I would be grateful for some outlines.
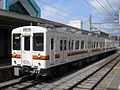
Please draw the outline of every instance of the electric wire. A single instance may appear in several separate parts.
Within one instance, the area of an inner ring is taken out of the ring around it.
[[[109,5],[112,9],[115,14],[115,10],[114,9],[108,0],[106,0]]]
[[[87,4],[91,6],[94,10],[98,12],[100,16],[102,16],[104,19],[105,17],[105,15],[104,17],[102,13],[97,10],[97,8],[96,8],[92,5],[86,0],[84,0]]]
[[[94,1],[98,1],[97,2],[108,14],[108,15],[112,16],[111,15],[107,9],[102,5],[104,4],[102,4],[97,0]],[[112,15],[113,19],[115,18],[113,17]]]
[[[51,10],[49,10],[41,7],[39,8],[52,13],[66,18],[70,20],[72,20],[74,19],[67,16],[60,14]],[[30,5],[29,4],[22,0],[21,2],[25,3],[26,5]]]
[[[52,5],[51,5],[48,3],[42,0],[40,0],[38,1],[49,6],[58,10],[63,12],[67,14],[73,15],[79,19],[82,19],[78,16],[77,16],[70,12],[66,11],[63,10]]]

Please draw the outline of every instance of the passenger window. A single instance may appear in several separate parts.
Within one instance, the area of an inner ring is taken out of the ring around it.
[[[88,49],[90,49],[90,41],[88,41]]]
[[[79,49],[79,40],[77,40],[75,44],[75,49]]]
[[[91,48],[93,48],[93,42],[91,42]]]
[[[94,48],[96,48],[96,42],[94,42]]]
[[[72,40],[71,46],[71,50],[73,50],[74,44],[74,40]]]
[[[63,49],[63,40],[60,40],[60,51],[64,50]]]
[[[54,48],[54,39],[51,39],[51,50],[55,49]]]
[[[99,44],[98,41],[96,46],[98,49],[99,45]]]
[[[85,41],[81,41],[81,49],[84,49],[85,44],[84,46],[85,43],[83,42]]]
[[[68,49],[70,50],[71,45],[71,41],[69,41],[69,45]]]
[[[44,34],[42,33],[34,33],[33,36],[33,50],[36,51],[44,51]]]
[[[13,34],[13,50],[20,50],[20,41],[21,43],[20,35],[22,34]]]
[[[64,50],[67,50],[67,40],[64,40]]]

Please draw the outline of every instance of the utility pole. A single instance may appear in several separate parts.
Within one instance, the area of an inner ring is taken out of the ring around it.
[[[90,19],[89,17],[90,25],[90,31],[92,31],[92,15],[90,13]]]

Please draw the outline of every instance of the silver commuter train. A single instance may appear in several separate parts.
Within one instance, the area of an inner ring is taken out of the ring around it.
[[[74,66],[80,66],[84,63],[90,62],[94,60],[99,56],[102,57],[105,53],[116,50],[116,42],[105,38],[96,36],[80,34],[81,33],[74,33],[67,31],[62,32],[61,30],[64,28],[54,28],[35,26],[24,26],[26,27],[22,27],[14,29],[13,28],[12,35],[12,66],[14,66],[14,74],[15,76],[19,76],[27,72],[28,73],[34,74],[36,73],[43,76],[50,75],[51,75],[56,72],[56,73],[66,70],[66,67],[73,65]],[[91,56],[91,60],[90,58]]]

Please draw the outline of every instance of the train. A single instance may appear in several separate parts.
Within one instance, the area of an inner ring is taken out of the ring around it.
[[[81,32],[76,30],[76,31],[72,28],[62,27],[42,26],[22,26],[24,27],[19,27],[12,30],[12,65],[14,68],[14,74],[15,76],[19,76],[25,74],[25,73],[29,73],[32,75],[34,74],[44,76],[52,75],[63,72],[63,73],[67,72],[65,71],[71,68],[68,67],[75,66],[79,66],[79,67],[85,63],[91,62],[97,59],[102,57],[108,53],[111,52],[116,52],[117,48],[116,47],[117,43],[115,41],[96,35],[92,35],[92,32],[88,33],[89,34],[79,33]]]

